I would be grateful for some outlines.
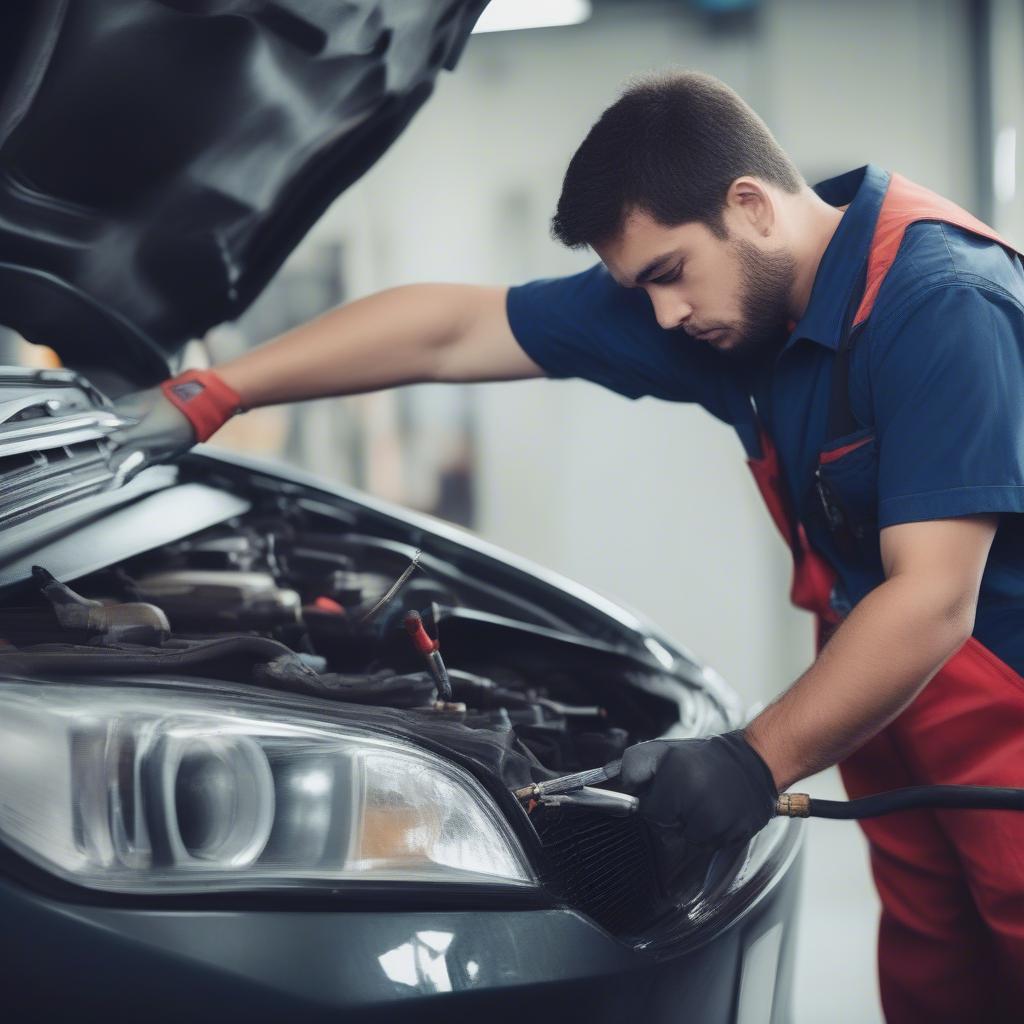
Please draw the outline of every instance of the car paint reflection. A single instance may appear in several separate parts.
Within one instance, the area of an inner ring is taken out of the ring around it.
[[[385,975],[393,982],[413,988],[422,993],[444,993],[453,991],[448,969],[446,954],[455,933],[426,930],[416,932],[408,941],[382,954],[377,958]]]

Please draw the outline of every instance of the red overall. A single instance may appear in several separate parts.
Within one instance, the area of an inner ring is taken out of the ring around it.
[[[917,811],[862,822],[870,845],[872,870],[882,904],[878,951],[882,1003],[889,1024],[1024,1021],[1024,813],[978,811]],[[839,766],[851,799],[911,784],[968,784],[1024,787],[1024,678],[972,637],[943,667],[903,713]],[[946,222],[1010,247],[989,228],[952,203],[894,174],[881,207],[869,255],[864,295],[854,317],[855,325],[867,320],[908,225],[923,220]],[[839,620],[828,602],[836,573],[810,546],[805,531],[789,510],[772,439],[762,431],[762,457],[749,463],[773,518],[794,552],[792,601],[817,615],[819,648]]]

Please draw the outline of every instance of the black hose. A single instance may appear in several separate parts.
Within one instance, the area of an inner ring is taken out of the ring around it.
[[[981,786],[934,785],[904,788],[848,801],[838,801],[809,798],[808,816],[833,819],[859,819],[881,816],[901,811],[923,809],[976,809],[1024,811],[1024,789]]]

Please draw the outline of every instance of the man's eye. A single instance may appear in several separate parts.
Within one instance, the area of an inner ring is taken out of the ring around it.
[[[670,284],[677,280],[681,277],[682,269],[681,264],[666,273],[656,278],[651,278],[651,283],[658,284]]]

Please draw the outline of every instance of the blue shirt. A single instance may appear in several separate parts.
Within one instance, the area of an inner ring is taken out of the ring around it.
[[[507,313],[513,333],[527,354],[553,378],[585,378],[633,399],[649,395],[667,400],[696,402],[735,428],[748,453],[757,454],[757,418],[776,442],[788,496],[813,545],[839,573],[835,602],[843,613],[884,580],[877,530],[894,524],[983,513],[1024,513],[1024,264],[1001,246],[944,223],[922,222],[909,226],[850,359],[849,397],[859,429],[826,445],[832,368],[852,293],[865,263],[890,175],[871,165],[817,185],[814,191],[833,206],[849,204],[820,262],[806,312],[774,356],[755,368],[739,366],[733,358],[681,332],[660,329],[644,290],[620,288],[601,264],[574,276],[534,281],[508,290]],[[1024,675],[1024,519],[1003,515],[981,584],[974,636],[994,653]],[[823,470],[864,539],[852,547],[840,545],[828,529],[813,477],[822,447],[837,448],[868,438]]]

